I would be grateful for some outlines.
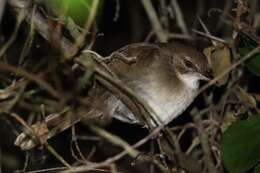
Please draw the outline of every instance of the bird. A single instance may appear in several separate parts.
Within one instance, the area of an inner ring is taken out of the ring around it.
[[[183,113],[188,106],[193,102],[197,95],[200,81],[207,81],[212,78],[210,66],[204,54],[192,47],[178,42],[166,43],[143,43],[133,43],[125,46],[112,53],[109,60],[106,64],[110,69],[122,82],[127,87],[138,97],[142,99],[152,109],[153,119],[149,120],[151,125],[155,127],[159,125],[166,125]],[[89,90],[89,96],[91,101],[92,111],[105,117],[111,117],[123,122],[133,124],[140,124],[149,127],[124,104],[122,100],[113,94],[101,85],[97,85]],[[22,132],[16,139],[15,144],[23,149],[29,149],[36,145],[31,141],[26,140],[29,136]]]
[[[155,114],[154,118],[156,122],[151,121],[152,126],[161,125],[166,125],[181,114],[193,101],[195,98],[199,88],[199,82],[202,80],[206,81],[212,78],[209,64],[204,54],[203,54],[194,48],[180,43],[174,42],[176,43],[161,43],[157,44],[141,43],[130,44],[118,50],[108,65],[111,69],[127,87],[129,87],[134,93],[148,104],[148,106],[152,108]],[[104,110],[102,111],[109,114],[109,116],[124,122],[134,124],[143,124],[127,107],[122,101],[112,94],[110,94],[105,100],[105,105],[102,105]],[[116,56],[120,56],[126,59],[134,59],[135,61],[129,64],[116,57]]]

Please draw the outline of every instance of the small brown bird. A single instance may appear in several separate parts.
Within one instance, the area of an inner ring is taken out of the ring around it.
[[[199,86],[199,80],[209,80],[210,74],[210,68],[204,55],[193,48],[177,43],[164,43],[158,44],[138,43],[126,46],[117,51],[120,55],[126,58],[136,59],[136,62],[128,64],[117,58],[112,58],[112,62],[108,63],[110,67],[129,88],[132,89],[135,94],[147,102],[147,103],[153,110],[158,117],[154,117],[158,124],[167,124],[184,111],[192,102],[196,96]],[[106,100],[105,111],[109,113],[109,115],[119,120],[129,123],[133,123],[142,124],[120,100],[111,94]]]
[[[135,94],[143,100],[153,109],[154,115],[152,115],[156,122],[151,121],[152,126],[167,124],[182,113],[192,102],[196,96],[199,86],[199,80],[209,80],[210,74],[210,69],[205,56],[194,48],[178,43],[162,43],[158,44],[140,43],[128,45],[120,49],[113,54],[109,63],[107,64],[111,69],[127,87],[131,89]],[[93,97],[93,108],[98,112],[104,116],[113,117],[121,121],[129,123],[144,124],[127,107],[121,100],[112,94],[103,87],[98,86],[98,92],[91,88],[90,93]],[[27,134],[23,133],[17,137],[15,144],[21,146],[22,149],[28,149],[32,148],[33,144],[32,140],[29,142],[25,140]],[[131,63],[127,63],[122,60],[122,56],[124,60],[131,60]]]

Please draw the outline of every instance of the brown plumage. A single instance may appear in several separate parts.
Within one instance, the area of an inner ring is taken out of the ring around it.
[[[199,80],[207,80],[210,70],[206,59],[204,55],[195,49],[178,43],[163,43],[159,44],[139,43],[135,43],[124,47],[120,49],[113,54],[111,62],[107,64],[112,70],[123,82],[127,86],[134,91],[135,94],[147,102],[150,107],[152,107],[157,115],[156,119],[158,124],[166,124],[179,115],[185,110],[194,99],[198,88]],[[94,98],[102,105],[101,111],[106,116],[113,117],[125,122],[142,124],[138,118],[134,116],[131,112],[121,101],[111,94],[104,90],[105,97]],[[121,58],[129,59],[130,63],[125,63]]]

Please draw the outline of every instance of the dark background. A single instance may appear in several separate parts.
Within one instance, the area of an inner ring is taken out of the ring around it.
[[[119,0],[120,7],[118,20],[114,20],[116,13],[116,7],[117,5],[115,0],[105,0],[102,11],[98,18],[96,40],[93,49],[102,55],[107,56],[113,51],[127,44],[146,40],[148,35],[151,30],[150,23],[144,10],[139,0]],[[12,172],[23,168],[27,156],[30,157],[27,170],[34,170],[53,167],[62,166],[55,158],[44,149],[37,149],[27,152],[22,151],[13,145],[14,140],[21,129],[14,120],[1,116],[0,119],[0,156],[2,172]],[[223,0],[183,0],[178,1],[184,17],[188,29],[193,29],[202,30],[196,16],[200,16],[210,31],[212,35],[225,39],[230,39],[232,31],[231,27],[226,25],[222,19],[223,16],[217,13],[213,13],[209,17],[208,12],[211,8],[225,9],[230,10],[234,5],[231,1]],[[147,130],[139,126],[131,125],[114,120],[112,123],[107,125],[106,129],[122,138],[132,144],[143,138],[147,134]],[[92,141],[88,141],[80,140],[80,145],[83,152],[89,153],[96,146],[96,153],[91,161],[101,161],[106,158],[115,154],[120,150],[116,147],[102,139],[98,138]],[[52,146],[68,161],[74,161],[70,153],[70,143],[71,131],[67,130],[49,141]],[[15,19],[11,7],[7,6],[1,25],[1,41],[7,40],[12,35],[15,23]],[[20,53],[21,49],[26,37],[28,26],[25,22],[22,26],[14,43],[8,51],[9,60],[15,64],[17,60],[16,58]],[[34,46],[31,51],[31,56],[43,57],[51,52],[51,46],[40,36],[36,34],[35,45],[40,45],[40,48]],[[126,172],[146,172],[148,164],[131,167],[129,163],[134,162],[132,158],[126,157],[119,164],[119,170]],[[194,45],[200,49],[205,47],[211,45],[210,41],[202,37],[198,37],[194,33],[190,32],[194,36],[194,40],[178,40]],[[259,0],[250,1],[251,6],[250,15],[244,20],[251,24],[256,14],[260,15],[260,4]],[[247,75],[251,78],[247,82],[251,91],[259,93],[259,77],[251,75]],[[188,116],[181,116],[171,123],[171,126],[182,125],[190,121],[189,113],[190,108],[182,114]],[[93,135],[86,126],[80,124],[76,126],[77,134],[83,134]],[[176,24],[176,19],[173,17],[169,22],[169,30],[178,33],[181,31]],[[181,141],[184,151],[190,143],[190,135],[188,132]],[[195,106],[200,107],[204,104],[199,96],[191,107]],[[145,152],[149,152],[150,142],[139,149]],[[159,14],[161,13],[158,5],[159,1],[153,0],[154,4]],[[223,88],[215,88],[216,93],[221,93]],[[260,31],[260,26],[258,23],[258,34]],[[149,41],[157,41],[153,37]]]

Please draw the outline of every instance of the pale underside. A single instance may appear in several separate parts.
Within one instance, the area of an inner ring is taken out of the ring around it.
[[[132,88],[136,95],[145,100],[147,104],[151,107],[157,116],[153,118],[157,121],[156,125],[151,119],[151,124],[155,126],[163,124],[167,124],[183,112],[191,103],[195,98],[198,87],[200,76],[193,74],[186,74],[184,75],[178,75],[179,81],[177,82],[182,82],[183,84],[181,89],[174,88],[174,86],[172,90],[169,90],[168,86],[165,86],[159,83],[157,79],[153,79],[154,76],[148,77],[145,81],[141,82],[132,82],[127,85],[131,86],[136,86]],[[109,115],[121,121],[129,123],[133,123],[142,124],[122,102],[114,96],[111,95],[106,103]]]

